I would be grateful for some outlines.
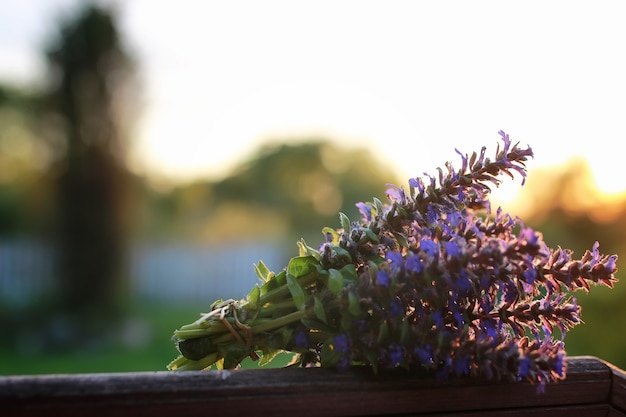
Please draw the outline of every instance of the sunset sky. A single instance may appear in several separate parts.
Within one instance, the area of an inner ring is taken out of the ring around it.
[[[196,1],[158,2],[146,0],[99,1],[115,5],[126,42],[137,61],[143,85],[143,110],[132,149],[135,170],[177,179],[221,176],[266,140],[325,136],[347,146],[368,146],[384,163],[393,165],[404,177],[422,175],[449,160],[458,161],[454,148],[468,153],[485,145],[494,152],[501,128],[522,145],[531,145],[537,157],[529,163],[530,170],[562,163],[577,155],[587,158],[600,189],[612,193],[626,190],[621,148],[625,138],[626,92],[626,61],[623,57],[626,36],[625,9],[620,1],[515,1],[402,1],[388,2],[358,1]],[[40,52],[61,17],[74,11],[77,0],[27,0],[0,4],[0,81],[27,84],[43,77],[46,67]]]

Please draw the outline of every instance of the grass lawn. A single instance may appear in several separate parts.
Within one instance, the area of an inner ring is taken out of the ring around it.
[[[168,363],[179,354],[170,338],[175,329],[194,320],[198,317],[201,309],[189,307],[175,307],[141,306],[134,309],[132,316],[135,323],[141,323],[142,343],[130,346],[126,343],[116,343],[106,348],[95,349],[87,352],[69,353],[30,353],[17,351],[6,347],[0,348],[0,375],[17,375],[77,373],[129,372],[138,371],[165,371]],[[284,366],[291,358],[290,354],[275,359],[268,367]],[[256,367],[255,363],[247,359],[241,366],[249,368]]]

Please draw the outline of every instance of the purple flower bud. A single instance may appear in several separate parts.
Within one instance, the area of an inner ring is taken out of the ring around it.
[[[309,347],[309,343],[308,338],[306,333],[302,331],[298,331],[295,335],[294,340],[294,344],[295,348],[300,349],[304,348],[305,349]]]
[[[531,360],[526,356],[525,356],[520,359],[519,366],[519,370],[518,370],[520,377],[524,378],[528,376],[530,370],[531,364]]]
[[[412,252],[409,252],[405,260],[405,267],[407,271],[413,273],[418,274],[422,272],[424,268],[421,258]]]
[[[432,356],[431,349],[430,345],[426,345],[422,346],[414,347],[413,354],[419,364],[427,366],[430,366],[433,362]]]
[[[362,221],[365,223],[370,223],[373,219],[372,215],[373,213],[373,208],[372,206],[362,202],[360,202],[356,204],[356,205],[362,217]]]
[[[419,249],[424,252],[428,255],[433,257],[438,258],[439,254],[440,248],[439,244],[430,239],[421,239]]]
[[[445,243],[445,248],[447,253],[449,257],[454,258],[460,258],[462,254],[461,249],[456,241],[457,240],[450,240]]]
[[[386,189],[386,193],[390,201],[396,201],[400,203],[401,204],[405,204],[407,200],[406,201],[406,196],[403,188],[397,186],[392,184],[387,184],[390,188]]]
[[[392,272],[392,273],[397,274],[403,266],[404,260],[401,253],[396,251],[388,251],[386,255],[386,258],[390,265]]]
[[[405,315],[404,314],[404,309],[400,303],[398,299],[394,299],[390,302],[389,307],[389,316],[390,318],[394,318]]]
[[[391,363],[391,366],[394,367],[400,365],[404,360],[404,349],[401,345],[397,344],[391,344],[388,349],[389,359]]]
[[[345,334],[340,334],[334,337],[334,347],[335,351],[342,352],[348,352],[349,350],[349,337]]]
[[[384,287],[388,287],[390,283],[391,280],[389,272],[385,269],[382,269],[377,272],[376,276],[376,280],[377,284]]]

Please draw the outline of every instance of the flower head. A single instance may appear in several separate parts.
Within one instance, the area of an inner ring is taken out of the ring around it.
[[[341,213],[339,230],[324,228],[326,239],[316,250],[300,242],[300,255],[291,259],[286,269],[276,275],[260,264],[256,269],[264,284],[252,290],[245,301],[220,303],[202,319],[175,332],[175,341],[182,343],[201,335],[198,344],[208,352],[202,360],[179,358],[170,365],[174,369],[203,369],[221,358],[231,366],[256,351],[292,348],[301,355],[301,363],[333,367],[341,372],[354,364],[365,364],[374,368],[397,367],[427,369],[440,381],[455,375],[514,381],[529,380],[542,391],[548,382],[566,377],[565,334],[580,322],[580,308],[569,292],[580,288],[588,292],[593,284],[614,286],[617,256],[600,254],[598,242],[578,260],[569,249],[548,248],[541,233],[499,209],[492,213],[489,198],[491,186],[500,184],[502,175],[526,177],[525,162],[534,155],[530,147],[522,149],[500,130],[501,141],[494,158],[487,157],[486,147],[470,155],[455,151],[462,159],[458,170],[449,161],[436,174],[408,179],[408,194],[403,187],[388,184],[386,205],[378,200],[357,204],[362,220],[354,223]],[[234,323],[239,330],[227,331],[223,322]],[[205,334],[218,335],[220,343],[212,343]],[[559,332],[562,339],[552,339]]]

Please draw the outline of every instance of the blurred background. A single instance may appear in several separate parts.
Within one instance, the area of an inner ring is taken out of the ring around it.
[[[598,240],[603,254],[624,253],[626,225],[626,184],[623,173],[624,116],[626,112],[626,62],[621,58],[626,31],[619,1],[487,2],[416,2],[322,1],[210,2],[183,0],[177,2],[125,1],[31,0],[0,3],[0,328],[0,374],[18,374],[162,370],[177,354],[170,337],[174,329],[193,320],[217,298],[242,298],[257,281],[253,265],[260,260],[279,271],[297,251],[295,242],[301,238],[314,246],[321,242],[323,226],[338,227],[338,211],[357,219],[356,202],[385,197],[386,183],[405,184],[408,178],[432,172],[447,161],[459,164],[455,148],[467,154],[486,146],[494,154],[500,128],[535,152],[524,188],[519,177],[494,190],[492,201],[544,233],[548,245],[573,249],[578,258]],[[566,345],[569,355],[594,355],[625,369],[626,286],[619,282],[614,289],[593,288],[591,294],[576,293],[585,323],[567,334]]]

